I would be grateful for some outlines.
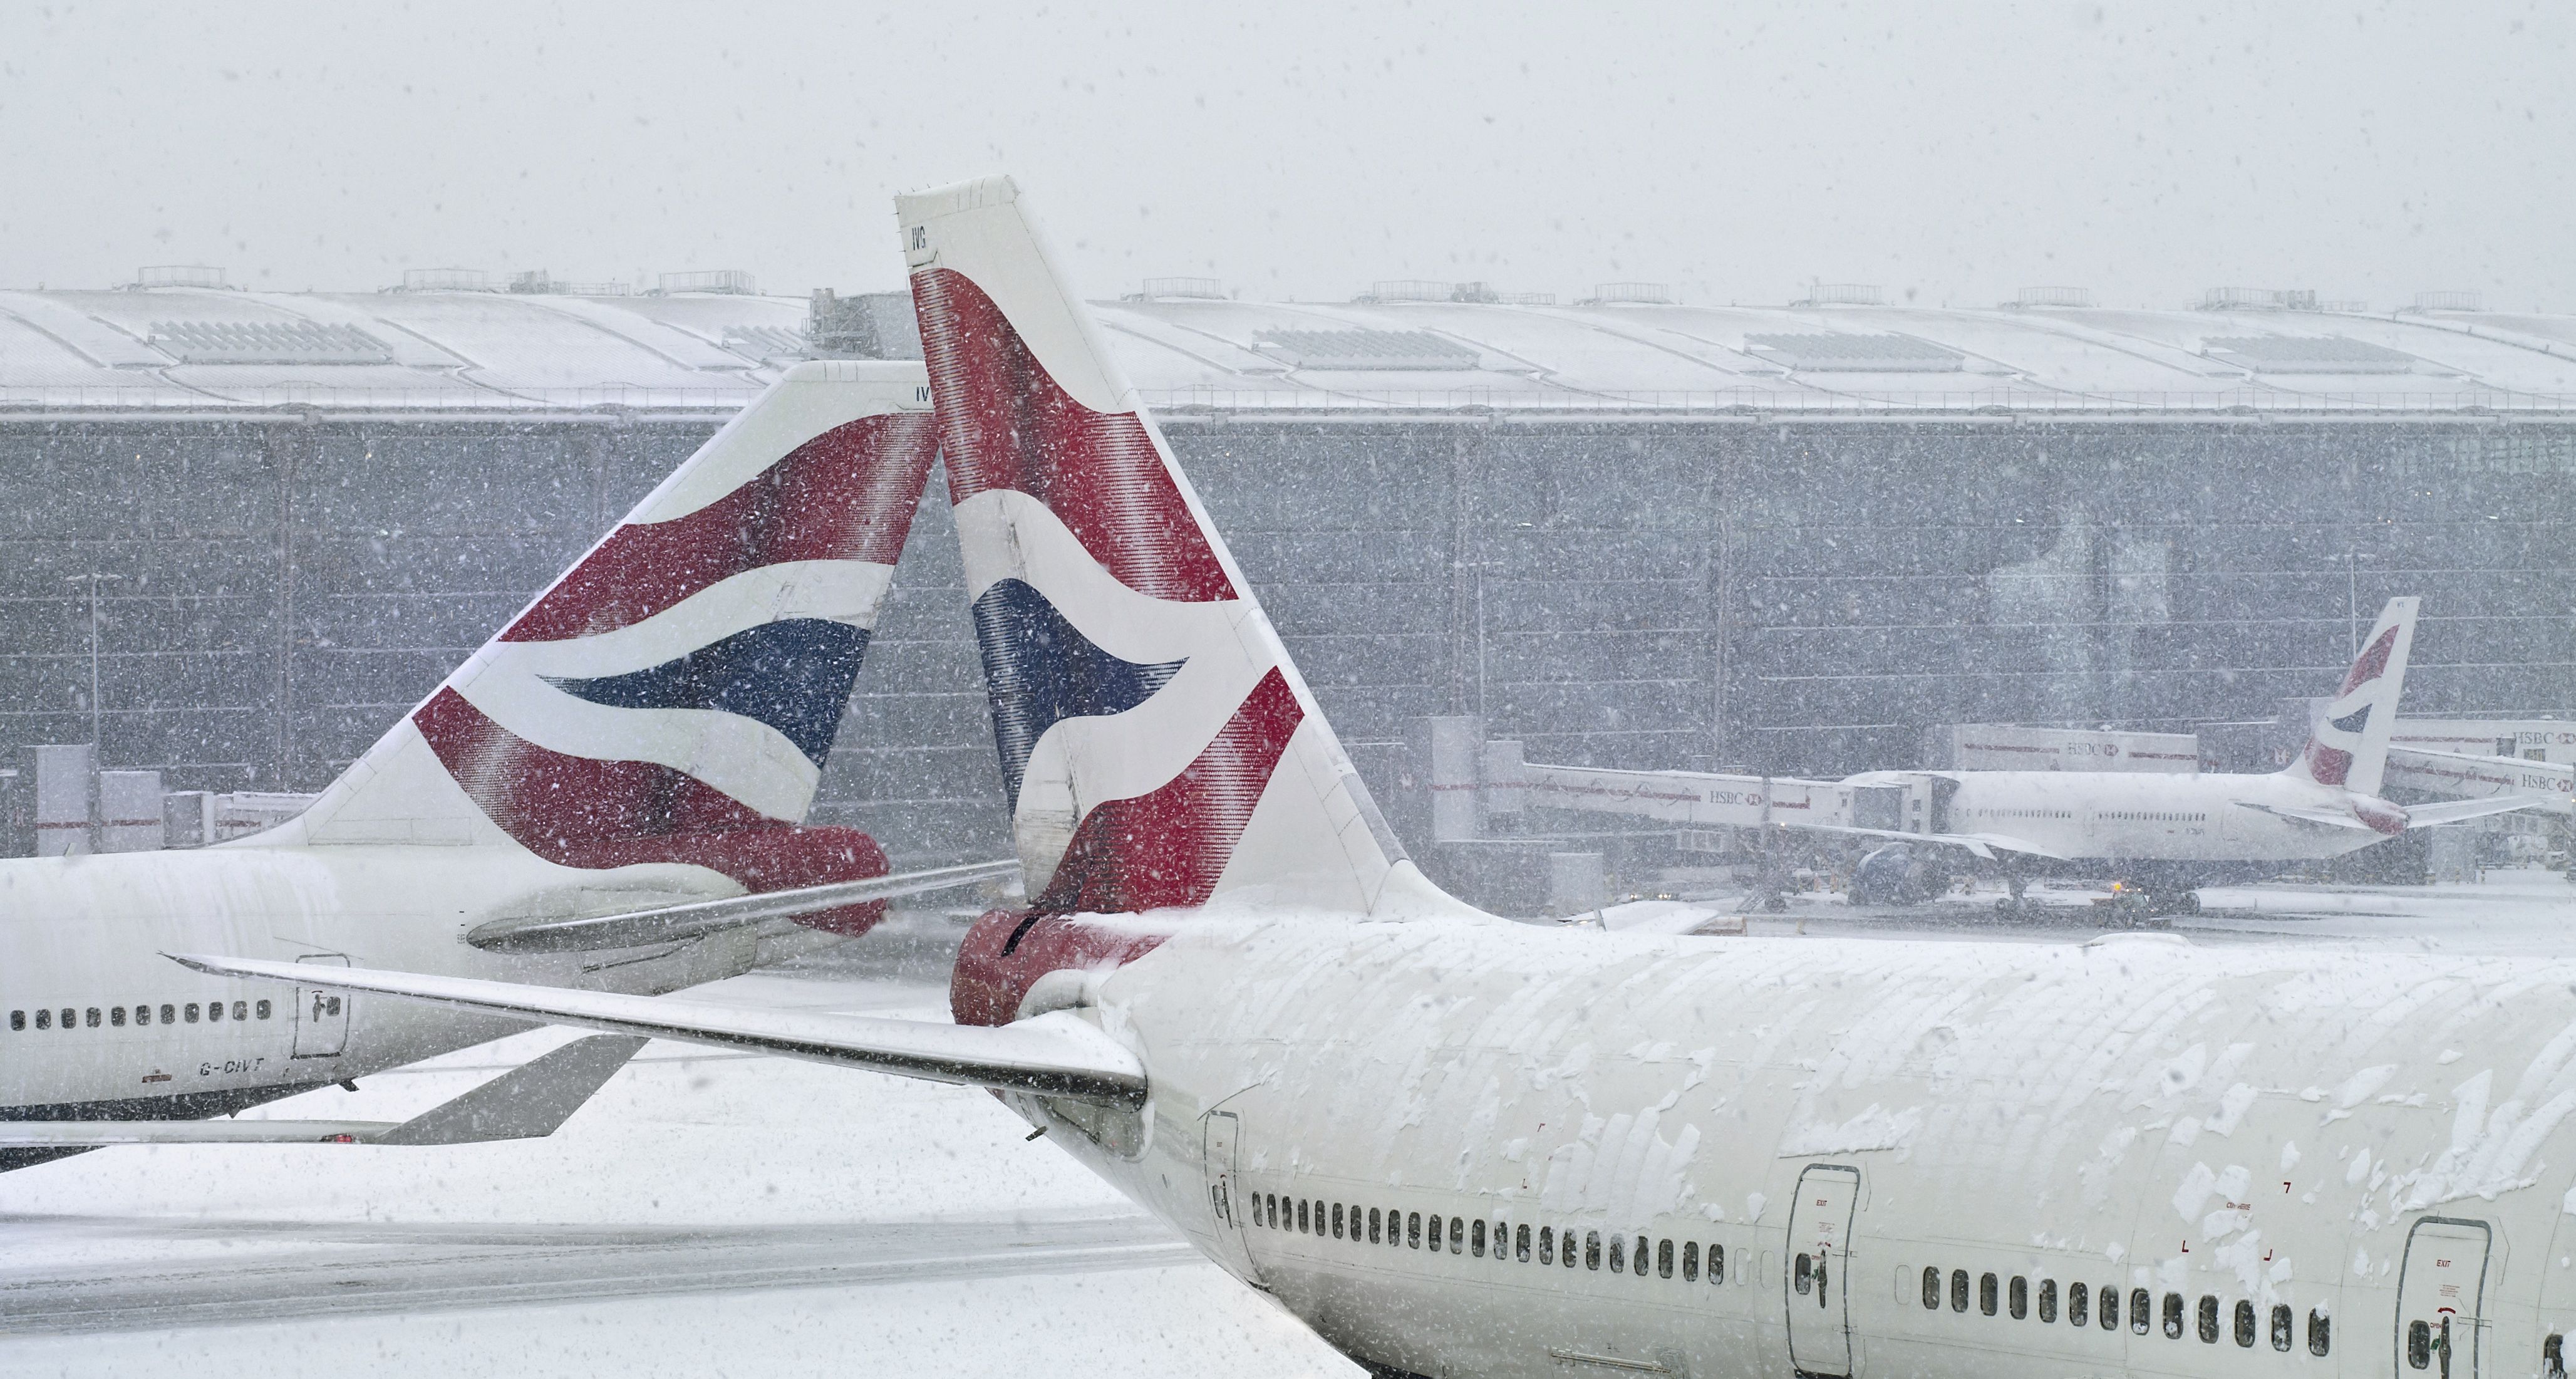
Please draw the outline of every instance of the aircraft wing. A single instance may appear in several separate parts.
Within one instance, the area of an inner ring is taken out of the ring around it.
[[[2558,796],[2530,794],[2478,799],[2452,800],[2404,807],[2408,828],[2423,827],[2531,808],[2561,811],[2568,809],[2567,800]]]
[[[253,1119],[0,1122],[0,1148],[79,1148],[147,1144],[338,1143],[406,1145],[441,1145],[542,1137],[552,1134],[648,1041],[634,1036],[596,1035],[566,1044],[406,1122]]]
[[[1779,822],[1781,827],[1885,838],[1896,841],[1942,844],[1961,848],[1984,860],[1995,860],[1997,851],[2034,856],[2054,860],[2067,860],[2063,854],[2008,835],[1985,833],[1915,833],[1787,820]]]
[[[501,919],[482,925],[466,934],[468,944],[491,952],[530,953],[589,951],[695,939],[715,931],[769,920],[815,914],[852,905],[931,892],[1016,876],[1021,864],[1014,858],[606,915],[564,919]]]
[[[166,954],[183,965],[209,974],[280,981],[403,997],[480,1013],[769,1054],[960,1085],[1027,1092],[1124,1108],[1141,1107],[1147,1090],[1143,1067],[1133,1054],[1072,1014],[1057,1012],[999,1028],[798,1011],[783,1011],[464,978],[198,955]]]

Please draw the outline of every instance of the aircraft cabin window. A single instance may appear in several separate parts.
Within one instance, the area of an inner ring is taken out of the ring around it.
[[[2042,1280],[2038,1297],[2038,1310],[2039,1320],[2044,1323],[2054,1323],[2057,1318],[2058,1291],[2055,1280]]]
[[[100,1026],[102,1022],[102,1012],[100,1008],[92,1007],[85,1010],[85,1022],[88,1027],[95,1028]]]
[[[1471,1226],[1470,1243],[1470,1252],[1473,1257],[1484,1257],[1486,1250],[1487,1226],[1485,1221],[1479,1219]]]
[[[1632,1257],[1634,1273],[1641,1277],[1647,1276],[1649,1269],[1649,1237],[1639,1236],[1635,1241]]]
[[[1965,1270],[1953,1270],[1950,1277],[1950,1306],[1954,1312],[1963,1313],[1967,1310],[1969,1297],[1969,1278]]]
[[[1667,1279],[1673,1277],[1675,1270],[1675,1263],[1673,1242],[1667,1239],[1657,1241],[1657,1273],[1659,1277]]]
[[[175,1008],[172,1004],[162,1004],[159,1008],[159,1023],[166,1025],[176,1023]]]
[[[2077,1327],[2087,1326],[2089,1319],[2089,1291],[2087,1285],[2078,1282],[2067,1285],[2067,1319],[2070,1324]]]
[[[43,1030],[51,1028],[53,1012],[49,1009],[39,1009],[36,1013],[36,1029]]]
[[[2542,1379],[2566,1379],[2563,1334],[2552,1333],[2545,1338],[2542,1349]],[[2287,1349],[2284,1341],[2278,1348]],[[2286,1333],[2286,1321],[2281,1326]],[[2286,1308],[2276,1310],[2286,1313]]]
[[[2252,1348],[2256,1342],[2257,1328],[2254,1305],[2249,1300],[2239,1300],[2234,1306],[2232,1331],[2235,1342],[2240,1348]]]
[[[1609,1265],[1612,1273],[1625,1272],[1625,1247],[1623,1238],[1614,1234],[1609,1240]],[[1594,1267],[1599,1267],[1596,1260]]]
[[[1812,1258],[1809,1254],[1802,1252],[1796,1255],[1793,1266],[1793,1279],[1796,1293],[1802,1296],[1808,1295],[1814,1287]]]
[[[2098,1293],[2099,1325],[2104,1330],[2116,1330],[2119,1324],[2120,1296],[2116,1286],[2105,1285]]]
[[[1368,1233],[1367,1238],[1370,1243],[1382,1243],[1382,1222],[1381,1209],[1371,1207],[1368,1214]]]
[[[1922,1272],[1921,1300],[1925,1310],[1938,1310],[1941,1304],[1941,1279],[1940,1270],[1936,1267],[1927,1266]]]
[[[1532,1252],[1531,1227],[1523,1223],[1515,1229],[1515,1254],[1517,1262],[1532,1262]],[[1542,1255],[1540,1262],[1546,1262]]]
[[[1560,1239],[1560,1253],[1562,1266],[1570,1270],[1577,1267],[1577,1252],[1574,1233],[1569,1228]]]
[[[231,1018],[236,1021],[246,1019],[247,1003],[243,1001],[235,1001],[232,1006]]]
[[[1707,1268],[1709,1281],[1714,1285],[1725,1283],[1725,1253],[1722,1245],[1712,1242],[1707,1248]]]
[[[58,1012],[62,1028],[67,1030],[75,1027],[76,1019],[76,1012],[73,1008],[65,1007]]]
[[[272,1018],[272,1006],[269,1000],[261,1000],[255,1003],[255,1009],[256,1019],[265,1020]]]
[[[2183,1333],[2183,1299],[2179,1292],[2169,1292],[2164,1295],[2163,1308],[2163,1330],[2168,1339],[2179,1339]]]
[[[197,1023],[200,1019],[200,1006],[196,1003],[188,1003],[184,1008],[184,1017],[187,1023]]]
[[[1466,1226],[1464,1218],[1450,1218],[1448,1236],[1450,1253],[1458,1254],[1463,1252],[1465,1240]]]
[[[109,1024],[114,1027],[125,1027],[127,1020],[127,1012],[123,1006],[109,1008]]]
[[[1699,1247],[1697,1242],[1684,1242],[1682,1249],[1682,1276],[1685,1282],[1694,1282],[1698,1280]]]
[[[23,1031],[27,1025],[25,1010],[13,1010],[10,1014],[10,1030],[15,1031]]]
[[[2277,1351],[2287,1352],[2292,1348],[2294,1341],[2294,1325],[2292,1310],[2286,1304],[2274,1304],[2270,1314],[2270,1331],[2272,1347]]]
[[[2196,1330],[2199,1338],[2203,1343],[2214,1344],[2220,1339],[2219,1300],[2213,1295],[2201,1295],[2196,1310]]]
[[[2012,1319],[2026,1319],[2029,1308],[2029,1294],[2027,1278],[2015,1275],[2009,1282],[2007,1307]]]
[[[1596,1231],[1586,1231],[1585,1238],[1584,1263],[1589,1270],[1599,1271],[1602,1263],[1602,1244],[1600,1234]]]
[[[224,1017],[225,1010],[224,1003],[220,1001],[208,1003],[207,1016],[209,1022],[220,1022]]]
[[[1419,1212],[1407,1214],[1407,1231],[1408,1243],[1411,1248],[1419,1249],[1421,1245],[1422,1227],[1422,1218]]]
[[[1978,1297],[1980,1313],[1990,1317],[1996,1315],[1998,1308],[1998,1279],[1994,1273],[1985,1273],[1979,1278]]]
[[[1537,1249],[1537,1261],[1542,1265],[1550,1265],[1554,1263],[1554,1243],[1553,1230],[1549,1227],[1541,1227],[1538,1232]]]
[[[1293,1228],[1300,1233],[1308,1232],[1308,1202],[1304,1199],[1296,1199],[1294,1206]]]
[[[1338,1239],[1344,1238],[1344,1204],[1334,1203],[1330,1210],[1331,1237]]]
[[[2427,1322],[2419,1319],[2408,1323],[2405,1342],[2405,1358],[2409,1367],[2418,1370],[2426,1369],[2431,1361],[2432,1339],[2431,1329]]]
[[[2326,1356],[2330,1349],[2331,1318],[2321,1309],[2312,1309],[2307,1318],[2307,1344],[2310,1354],[2321,1357]]]
[[[2153,1302],[2151,1294],[2143,1288],[2131,1289],[2129,1300],[2132,1334],[2145,1335],[2153,1328],[2152,1310]]]

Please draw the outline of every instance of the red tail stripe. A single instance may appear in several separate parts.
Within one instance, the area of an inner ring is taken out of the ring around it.
[[[2392,627],[2383,632],[2356,660],[2339,689],[2337,697],[2380,677],[2385,671],[2392,654],[2398,628]]]
[[[412,715],[415,726],[457,782],[493,822],[530,851],[558,865],[592,870],[654,862],[685,863],[715,870],[758,892],[886,875],[888,861],[870,836],[848,828],[795,826],[767,818],[684,773],[650,762],[598,760],[560,754],[525,741],[490,719],[452,689],[442,689]],[[883,913],[879,903],[807,918],[807,924],[840,932],[859,933]]]
[[[1174,779],[1144,795],[1101,803],[1084,817],[1052,878],[1033,908],[1044,913],[1127,913],[1157,908],[1198,906],[1209,899],[1303,713],[1279,670],[1270,670],[1208,747]]]
[[[720,500],[680,518],[622,526],[500,635],[502,641],[554,641],[601,633],[641,621],[726,578],[767,565],[797,560],[857,560],[892,565],[899,554],[935,454],[935,422],[927,414],[903,413],[860,418],[813,438]]]
[[[1046,504],[1096,559],[1125,585],[1155,598],[1188,602],[1226,601],[1238,596],[1139,418],[1133,413],[1100,413],[1083,406],[1056,384],[997,306],[972,281],[951,270],[932,268],[914,274],[913,283],[953,503],[996,488],[1024,492]]]

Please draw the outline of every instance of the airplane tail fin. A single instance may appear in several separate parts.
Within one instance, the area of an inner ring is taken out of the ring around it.
[[[1015,183],[996,177],[897,199],[897,208],[931,382],[1014,833],[1036,914],[1114,914],[1223,904],[1343,914],[1421,913],[1462,908],[1423,878],[1398,845],[1166,445],[1035,231]]]
[[[859,879],[887,870],[877,844],[855,829],[803,826],[936,449],[927,385],[920,364],[831,361],[798,365],[722,429],[361,758],[301,817],[246,844],[514,843],[556,864],[581,870],[670,862],[711,868],[754,892]]]
[[[2378,794],[2411,648],[2419,601],[2416,597],[2392,597],[2376,620],[2334,698],[2318,714],[2301,755],[2285,770],[2294,777],[2367,795]]]

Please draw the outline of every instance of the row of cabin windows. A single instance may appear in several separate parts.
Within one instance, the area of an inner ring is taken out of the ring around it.
[[[58,1019],[61,1029],[70,1030],[82,1024],[95,1029],[103,1024],[119,1028],[129,1024],[129,1008],[121,1006],[105,1008],[89,1007],[84,1011],[71,1007],[37,1009],[33,1015],[33,1027],[41,1031],[54,1028]],[[220,1022],[228,1018],[225,1002],[162,1004],[156,1007],[160,1024],[211,1022]],[[272,1019],[273,1009],[271,1000],[236,1001],[229,1003],[229,1018],[235,1021]],[[132,1023],[139,1026],[155,1023],[155,1006],[137,1005],[130,1008]],[[22,1009],[9,1012],[9,1029],[21,1032],[29,1028],[29,1013]]]
[[[1725,1252],[1719,1243],[1684,1242],[1639,1236],[1605,1235],[1598,1231],[1585,1231],[1579,1244],[1574,1230],[1520,1225],[1431,1214],[1362,1208],[1357,1205],[1256,1194],[1253,1205],[1254,1225],[1408,1249],[1446,1250],[1515,1262],[1599,1269],[1636,1274],[1696,1282],[1704,1270],[1710,1284],[1725,1283]]]
[[[2144,821],[2152,822],[2205,822],[2208,815],[2200,813],[2164,812],[2148,811],[2104,812],[2096,817],[2106,820]]]
[[[2120,1326],[2121,1294],[2117,1285],[2103,1285],[2096,1294],[2081,1282],[2066,1286],[2065,1315],[2069,1325],[2088,1326],[2088,1311],[2101,1329],[2114,1332]],[[2015,1319],[2026,1319],[2031,1313],[2031,1286],[2026,1276],[2012,1276],[2006,1284],[1990,1271],[1979,1276],[1974,1285],[1979,1312],[1994,1317],[2000,1308]],[[2258,1321],[2255,1303],[2241,1299],[2234,1302],[2228,1330],[2237,1346],[2250,1349],[2258,1343]],[[2220,1299],[2210,1294],[2198,1298],[2194,1330],[2203,1343],[2217,1344],[2222,1332]],[[2135,1288],[2128,1293],[2129,1325],[2134,1334],[2145,1335],[2156,1325],[2156,1301],[2147,1289]],[[2285,1353],[2294,1347],[2294,1314],[2288,1305],[2276,1304],[2270,1309],[2268,1331],[2271,1348]],[[2311,1309],[2306,1320],[2306,1346],[2312,1355],[2327,1356],[2331,1342],[2331,1319],[2323,1309]],[[2161,1301],[2161,1327],[2167,1338],[2180,1339],[2185,1331],[2185,1298],[2178,1292],[2166,1292]],[[1952,1312],[1966,1313],[1970,1299],[1970,1274],[1961,1268],[1947,1274],[1947,1302]],[[1939,1310],[1944,1302],[1943,1273],[1936,1267],[1926,1267],[1921,1274],[1921,1300],[1925,1310]],[[2059,1320],[2059,1292],[2056,1280],[2042,1279],[2037,1290],[2037,1319],[2048,1324]]]

